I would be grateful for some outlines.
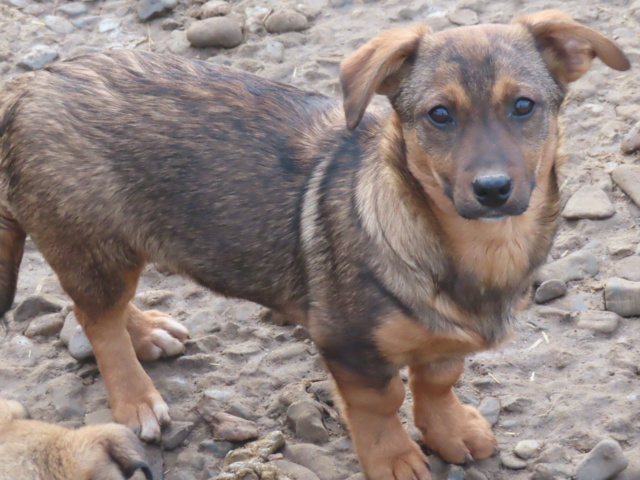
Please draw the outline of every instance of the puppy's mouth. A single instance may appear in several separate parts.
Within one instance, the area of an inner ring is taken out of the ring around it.
[[[462,202],[460,205],[454,202],[454,206],[458,214],[462,217],[468,220],[479,220],[485,222],[499,222],[508,218],[521,215],[528,209],[528,201],[524,202],[515,202],[507,204],[500,208],[495,209],[491,209],[469,202]]]

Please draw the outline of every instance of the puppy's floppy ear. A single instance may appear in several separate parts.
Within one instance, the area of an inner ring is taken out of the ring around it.
[[[588,71],[594,57],[598,57],[608,66],[616,70],[624,71],[630,69],[630,63],[622,51],[611,41],[594,30],[577,24],[566,14],[558,10],[546,10],[518,18],[513,23],[524,25],[534,37],[551,73],[563,84],[575,81]]]
[[[375,93],[389,95],[394,93],[405,72],[404,68],[407,59],[418,51],[421,37],[430,30],[422,24],[411,28],[399,28],[385,31],[377,35],[344,60],[341,64],[340,71],[340,78],[344,99],[344,109],[349,130],[355,129],[359,124],[370,101]]]

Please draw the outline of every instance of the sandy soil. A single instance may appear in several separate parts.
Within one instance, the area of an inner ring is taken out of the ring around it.
[[[489,415],[498,400],[501,406],[494,429],[502,452],[478,464],[450,468],[432,457],[436,479],[570,479],[587,453],[606,437],[618,441],[631,466],[613,479],[640,480],[640,321],[637,317],[618,318],[603,329],[604,286],[611,276],[640,280],[638,233],[640,209],[610,178],[618,164],[633,164],[639,157],[619,154],[620,141],[640,118],[640,85],[636,71],[615,73],[596,61],[592,71],[575,84],[564,113],[569,158],[562,194],[564,204],[584,185],[595,185],[611,201],[616,213],[606,220],[563,219],[550,262],[579,251],[599,268],[567,282],[567,294],[544,305],[532,304],[522,315],[513,339],[502,348],[471,357],[457,390],[464,402],[479,405]],[[235,49],[191,48],[184,33],[199,11],[199,4],[184,0],[149,22],[139,21],[136,0],[88,1],[63,10],[65,1],[0,0],[0,84],[25,70],[17,64],[37,45],[47,45],[61,58],[106,48],[133,47],[229,64],[275,80],[327,94],[339,95],[338,64],[344,56],[382,29],[424,21],[437,29],[452,28],[455,22],[505,22],[519,14],[559,5],[581,22],[616,39],[636,65],[640,62],[640,1],[522,1],[366,0],[230,1],[229,19],[244,25],[244,41]],[[183,357],[145,365],[169,405],[179,428],[162,446],[149,446],[157,478],[184,480],[216,478],[226,452],[241,445],[214,436],[206,418],[215,409],[255,422],[260,438],[277,429],[285,434],[287,447],[273,458],[295,480],[339,480],[360,472],[346,432],[337,417],[315,349],[300,328],[273,325],[259,318],[263,308],[245,302],[220,298],[180,278],[148,267],[139,285],[138,305],[166,311],[190,329],[192,338]],[[48,320],[54,325],[47,334],[28,338],[22,334],[30,323],[42,321],[40,307],[18,319],[9,316],[8,331],[0,343],[0,395],[24,401],[34,417],[73,426],[109,419],[103,383],[92,360],[76,361],[57,332],[69,311],[69,301],[40,255],[29,243],[22,266],[16,305],[33,295],[50,295],[58,302]],[[285,6],[296,8],[308,18],[307,29],[271,35],[261,27],[260,14]],[[296,427],[289,403],[303,403],[314,425]],[[511,453],[523,439],[539,442],[526,461]],[[404,403],[403,416],[409,420],[410,402]],[[596,324],[582,320],[591,314]],[[53,15],[77,24],[60,22]]]

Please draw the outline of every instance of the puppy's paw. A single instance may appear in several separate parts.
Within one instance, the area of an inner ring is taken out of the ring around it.
[[[427,458],[418,445],[407,437],[404,441],[398,443],[394,442],[388,442],[381,439],[377,445],[368,452],[359,452],[360,459],[367,476],[371,480],[431,480]]]
[[[120,399],[112,408],[113,417],[116,421],[129,427],[137,436],[146,441],[159,441],[161,434],[161,426],[170,423],[169,408],[160,395],[155,389],[141,394],[130,393],[125,399]]]
[[[6,400],[0,399],[0,420],[16,420],[25,419],[29,417],[28,413],[25,407],[20,403],[16,401],[10,400]]]
[[[157,360],[158,358],[178,355],[184,352],[184,341],[189,338],[189,332],[183,325],[173,319],[168,315],[162,312],[154,310],[143,312],[136,309],[130,313],[127,328],[138,359],[145,361]]]

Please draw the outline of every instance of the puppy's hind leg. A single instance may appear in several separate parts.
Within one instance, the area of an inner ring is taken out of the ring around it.
[[[4,209],[0,207],[0,316],[4,315],[11,308],[15,295],[19,269],[24,250],[26,235],[23,229],[11,215]]]

